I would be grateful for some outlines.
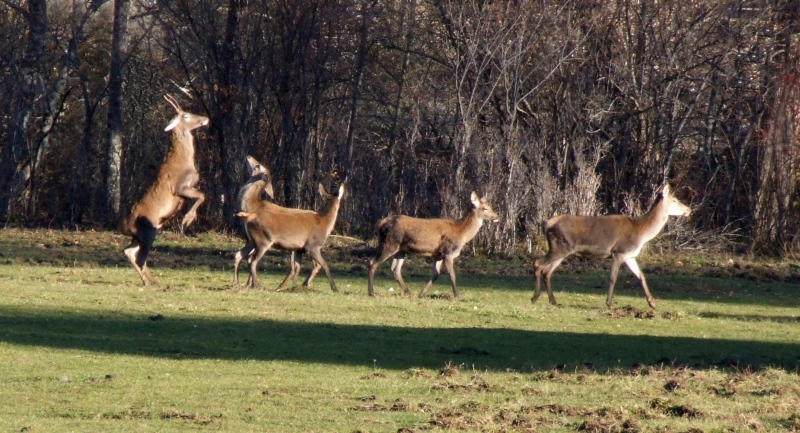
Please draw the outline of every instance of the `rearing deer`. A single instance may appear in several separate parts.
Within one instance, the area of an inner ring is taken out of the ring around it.
[[[545,256],[535,261],[534,268],[536,279],[536,288],[531,301],[535,302],[541,294],[540,278],[544,274],[549,301],[552,305],[557,305],[551,286],[551,275],[564,258],[576,252],[584,252],[600,258],[611,256],[612,260],[607,302],[608,308],[612,308],[613,292],[620,266],[623,262],[640,281],[649,306],[655,310],[655,304],[648,288],[645,277],[636,262],[636,258],[644,245],[661,231],[667,222],[669,216],[689,216],[690,208],[683,204],[670,194],[669,186],[665,185],[657,201],[647,213],[638,217],[622,215],[592,216],[557,215],[544,222],[541,227],[547,238],[549,250]]]
[[[120,231],[132,237],[132,243],[123,251],[141,277],[145,285],[156,283],[147,266],[147,258],[158,231],[164,223],[179,211],[185,200],[196,200],[183,219],[181,225],[182,232],[196,219],[197,209],[203,202],[205,198],[204,194],[195,188],[199,180],[199,174],[196,168],[194,158],[195,152],[193,135],[191,131],[199,127],[208,125],[209,118],[182,111],[176,99],[166,94],[165,98],[173,107],[177,113],[164,130],[171,131],[171,146],[155,180],[143,197],[133,207],[129,215],[121,222]]]
[[[375,225],[379,240],[379,255],[370,262],[368,282],[368,295],[374,296],[373,282],[375,273],[381,263],[393,256],[398,255],[393,259],[391,268],[396,280],[407,295],[411,293],[401,276],[401,270],[406,254],[416,254],[434,258],[432,277],[419,294],[420,297],[424,296],[441,272],[441,266],[443,261],[450,277],[454,298],[458,298],[454,261],[459,255],[464,245],[474,238],[485,220],[496,221],[500,219],[484,198],[480,198],[474,191],[471,195],[472,210],[462,220],[436,219],[423,219],[400,215],[388,216]]]
[[[249,178],[241,188],[238,195],[239,203],[239,210],[246,213],[255,211],[260,206],[264,206],[276,211],[306,213],[311,211],[298,209],[284,208],[266,201],[261,197],[265,191],[269,198],[275,197],[271,179],[271,175],[268,169],[251,156],[247,156],[246,163]],[[235,253],[233,285],[239,285],[239,265],[244,257],[248,257],[248,262],[252,260],[252,256],[255,250],[255,245],[249,233],[248,225],[244,223],[247,240],[246,245]],[[297,283],[297,276],[300,271],[300,266],[293,250],[290,259],[290,271],[287,277],[276,290],[281,290],[291,280]],[[310,286],[313,277],[305,283]],[[316,275],[320,267],[315,267],[316,272],[311,271]],[[249,277],[247,285],[251,287],[251,281]]]
[[[332,231],[336,221],[341,200],[344,194],[344,183],[342,183],[336,196],[328,194],[320,183],[319,192],[330,201],[327,211],[321,214],[311,211],[285,208],[263,200],[250,212],[239,212],[237,215],[245,219],[248,233],[255,247],[255,255],[250,262],[250,276],[247,287],[254,288],[259,286],[256,274],[259,261],[270,248],[301,253],[307,252],[315,262],[315,266],[303,286],[308,286],[320,269],[325,269],[331,288],[334,292],[338,291],[327,263],[321,255],[321,249]],[[293,255],[290,273],[279,287],[280,289],[299,272],[300,266],[298,262],[299,254]],[[244,249],[239,252],[244,256]]]

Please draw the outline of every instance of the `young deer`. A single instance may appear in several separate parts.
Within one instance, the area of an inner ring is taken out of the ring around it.
[[[670,216],[689,216],[690,208],[680,202],[671,194],[666,184],[656,202],[646,214],[636,217],[623,215],[591,216],[557,215],[542,223],[542,229],[547,238],[549,250],[545,256],[535,261],[534,268],[536,279],[536,288],[531,302],[535,302],[541,294],[540,279],[544,275],[549,301],[552,305],[557,305],[551,286],[551,275],[564,258],[576,252],[583,252],[601,258],[611,256],[612,260],[607,302],[608,308],[612,308],[613,292],[620,266],[624,262],[634,275],[640,279],[645,296],[650,307],[655,309],[655,304],[648,288],[645,277],[636,262],[636,258],[644,245],[662,230]]]
[[[262,198],[264,191],[271,200],[274,195],[270,171],[251,156],[247,156],[246,162],[249,178],[240,189],[238,195],[240,212],[252,212],[260,205],[266,206],[279,211],[303,213],[310,212],[306,210],[282,208],[267,201]],[[233,285],[239,285],[239,265],[245,256],[251,261],[255,246],[249,233],[248,226],[244,223],[247,243],[241,250],[236,251],[234,262],[234,274]],[[296,285],[300,267],[295,257],[295,252],[292,250],[290,261],[290,273],[277,289],[281,290],[291,278]],[[251,283],[248,278],[248,287]],[[311,284],[312,279],[307,282]]]
[[[293,256],[290,273],[279,286],[279,290],[291,279],[296,279],[300,268],[298,256],[306,251],[315,262],[315,266],[303,285],[308,287],[320,269],[324,269],[333,292],[338,291],[327,263],[321,255],[321,249],[334,228],[341,200],[344,194],[344,183],[342,183],[336,196],[328,194],[320,183],[319,192],[324,197],[328,197],[330,201],[329,207],[325,213],[285,208],[263,200],[251,212],[239,212],[237,215],[245,219],[248,233],[255,247],[255,255],[250,262],[250,276],[247,287],[252,288],[259,287],[256,274],[259,261],[270,248],[301,253]],[[245,256],[245,248],[239,252]]]
[[[468,215],[458,221],[446,219],[423,219],[400,215],[386,217],[375,226],[379,239],[378,256],[370,262],[368,282],[368,295],[374,296],[373,280],[377,269],[387,259],[396,255],[392,262],[391,268],[395,278],[405,293],[411,294],[402,277],[401,270],[406,254],[416,254],[433,258],[434,262],[432,276],[418,296],[423,297],[440,274],[443,261],[450,278],[454,297],[458,299],[454,261],[459,255],[464,245],[474,238],[485,220],[496,221],[500,219],[484,198],[480,198],[472,191],[471,198],[472,208]]]
[[[182,111],[174,97],[166,95],[165,99],[173,106],[177,113],[164,130],[171,131],[171,146],[155,181],[146,192],[143,198],[134,205],[129,215],[121,222],[120,231],[124,234],[131,236],[133,242],[123,251],[141,277],[145,285],[156,284],[147,266],[147,258],[158,231],[164,223],[179,211],[185,200],[196,200],[183,219],[181,225],[182,232],[196,219],[197,209],[203,202],[205,198],[204,194],[195,188],[199,180],[199,174],[196,168],[194,158],[195,151],[192,130],[209,124],[209,118]]]

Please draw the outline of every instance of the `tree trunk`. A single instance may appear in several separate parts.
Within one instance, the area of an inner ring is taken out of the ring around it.
[[[103,172],[106,201],[104,220],[108,222],[116,221],[120,218],[121,194],[121,165],[122,161],[124,128],[123,121],[123,96],[124,65],[128,47],[128,34],[127,30],[130,5],[130,0],[114,0],[114,11],[111,56],[109,70],[109,94],[107,128],[107,139],[105,153],[105,163]]]
[[[18,90],[11,104],[11,111],[6,127],[9,134],[9,140],[4,149],[0,166],[0,218],[7,220],[12,217],[13,202],[21,190],[24,181],[20,177],[23,168],[30,159],[28,128],[35,102],[43,91],[43,78],[41,73],[42,59],[44,52],[47,27],[47,0],[28,0],[28,9],[25,15],[28,26],[27,47],[20,66],[19,77],[15,86]]]

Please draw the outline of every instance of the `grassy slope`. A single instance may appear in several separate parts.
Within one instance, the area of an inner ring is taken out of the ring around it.
[[[532,283],[525,261],[464,257],[457,265],[462,298],[451,302],[446,275],[434,287],[434,296],[420,300],[399,295],[385,268],[377,284],[379,297],[367,298],[363,248],[338,238],[329,254],[341,293],[331,293],[323,274],[311,290],[273,291],[283,273],[280,254],[272,254],[261,279],[267,290],[251,291],[230,287],[232,253],[240,240],[210,233],[189,239],[165,232],[158,240],[151,265],[162,287],[144,289],[120,252],[126,239],[111,233],[2,230],[0,242],[0,431],[163,431],[191,429],[226,431],[413,431],[451,429],[471,430],[604,431],[687,431],[690,427],[707,431],[800,428],[800,384],[796,372],[800,355],[800,299],[795,285],[797,268],[793,263],[754,263],[740,259],[680,258],[681,264],[655,256],[640,260],[660,308],[654,313],[647,311],[636,281],[620,276],[614,312],[604,309],[606,270],[589,262],[573,261],[554,277],[559,307],[529,302]],[[427,264],[415,258],[405,272],[410,286],[420,288],[427,276]]]

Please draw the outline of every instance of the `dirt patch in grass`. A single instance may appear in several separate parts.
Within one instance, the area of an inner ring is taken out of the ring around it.
[[[594,433],[638,433],[642,431],[640,424],[636,419],[626,417],[625,414],[618,410],[600,409],[589,414],[585,420],[578,426],[577,430]]]
[[[487,392],[500,391],[491,385],[479,376],[472,376],[470,382],[461,384],[448,380],[441,381],[440,383],[433,385],[432,389],[439,390],[445,390],[463,392]]]

